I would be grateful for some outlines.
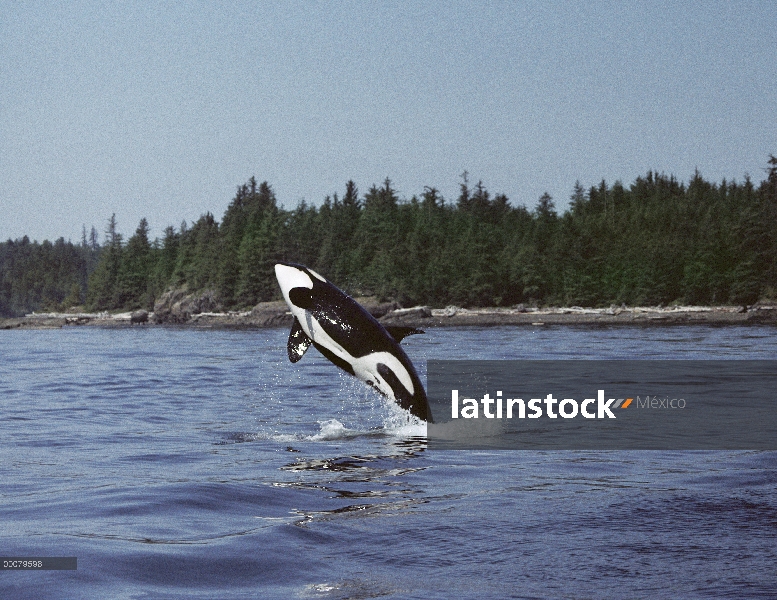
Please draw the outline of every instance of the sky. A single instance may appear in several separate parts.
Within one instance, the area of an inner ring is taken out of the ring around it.
[[[362,193],[390,178],[401,199],[408,199],[433,186],[453,203],[466,170],[471,184],[481,181],[492,194],[505,193],[513,204],[533,208],[544,191],[564,210],[576,180],[587,188],[603,180],[629,184],[652,169],[688,181],[697,168],[707,181],[763,179],[769,154],[777,154],[777,13],[773,2],[419,2],[22,2],[0,1],[0,239],[81,239],[82,226],[103,233],[112,213],[127,238],[146,217],[153,237],[209,211],[220,221],[238,186],[253,176],[272,185],[280,204],[291,209],[302,200],[317,205],[353,179]]]

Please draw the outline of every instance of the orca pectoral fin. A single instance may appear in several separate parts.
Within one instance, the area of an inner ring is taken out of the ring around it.
[[[299,361],[311,345],[312,341],[303,330],[297,318],[295,316],[294,320],[287,344],[287,350],[289,359],[293,364]]]
[[[426,331],[416,328],[412,327],[396,326],[387,326],[385,328],[390,335],[394,338],[397,343],[401,342],[403,338],[409,335],[420,334],[424,334]]]

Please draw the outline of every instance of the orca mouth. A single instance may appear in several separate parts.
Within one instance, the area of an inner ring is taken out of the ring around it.
[[[306,288],[311,291],[313,287],[313,281],[310,275],[309,276],[304,267],[288,263],[277,263],[274,268],[277,281],[288,303],[289,299],[289,292],[294,289],[299,288]]]

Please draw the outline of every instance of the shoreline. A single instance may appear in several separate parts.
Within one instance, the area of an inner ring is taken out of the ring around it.
[[[757,305],[744,311],[742,307],[723,306],[613,307],[607,309],[574,307],[536,309],[532,308],[485,308],[469,309],[451,306],[439,309],[422,306],[404,309],[395,305],[379,304],[358,299],[383,325],[406,326],[422,328],[484,326],[522,326],[571,325],[598,326],[621,325],[646,326],[699,324],[720,325],[760,324],[777,325],[777,305]],[[163,319],[154,313],[143,311],[116,313],[33,313],[20,318],[0,318],[0,329],[46,329],[80,326],[123,327],[146,326],[170,326],[188,328],[248,329],[292,327],[292,316],[282,301],[260,303],[250,311],[238,312],[203,312],[181,315],[174,320]]]

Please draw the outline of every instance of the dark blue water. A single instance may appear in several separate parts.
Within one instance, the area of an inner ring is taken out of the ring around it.
[[[227,331],[139,328],[129,329],[70,328],[58,331],[0,331],[0,556],[78,556],[78,571],[0,571],[0,598],[710,598],[777,597],[777,454],[762,452],[481,452],[425,450],[423,425],[414,422],[311,350],[297,365],[287,362],[285,330]],[[435,329],[403,343],[422,374],[426,358],[520,359],[525,358],[777,358],[777,332],[774,328],[693,326],[665,328],[540,328]]]

